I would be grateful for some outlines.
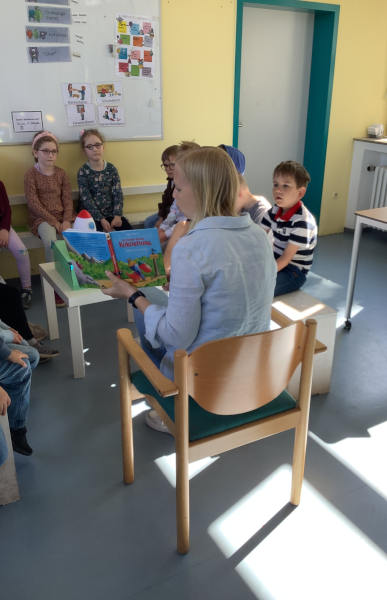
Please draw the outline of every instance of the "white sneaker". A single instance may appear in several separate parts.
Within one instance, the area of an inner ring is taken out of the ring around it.
[[[147,426],[157,431],[165,433],[172,435],[168,428],[156,411],[156,410],[152,409],[145,413],[145,422]]]

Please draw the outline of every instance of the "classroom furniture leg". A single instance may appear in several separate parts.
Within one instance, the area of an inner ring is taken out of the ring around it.
[[[85,366],[83,350],[83,339],[81,323],[80,308],[79,306],[76,306],[67,308],[68,316],[69,328],[73,367],[73,374],[74,378],[83,378],[85,375]]]
[[[351,327],[350,317],[353,300],[354,290],[356,275],[358,261],[359,247],[360,239],[362,231],[362,223],[358,216],[356,216],[356,219],[354,235],[352,252],[351,259],[347,293],[345,313],[345,329],[350,329]]]
[[[52,287],[45,278],[41,276],[42,287],[45,301],[47,320],[50,340],[59,339],[59,333],[57,315],[55,301],[54,289]]]

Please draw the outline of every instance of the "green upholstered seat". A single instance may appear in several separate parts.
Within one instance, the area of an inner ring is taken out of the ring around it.
[[[189,397],[189,438],[190,442],[230,429],[292,409],[296,408],[296,402],[292,396],[284,390],[280,395],[267,404],[260,408],[250,412],[232,415],[219,415],[206,411],[197,404],[193,398]],[[131,375],[132,382],[140,392],[154,397],[164,409],[172,421],[174,421],[174,397],[170,396],[165,398],[161,397],[142,372],[138,371]]]

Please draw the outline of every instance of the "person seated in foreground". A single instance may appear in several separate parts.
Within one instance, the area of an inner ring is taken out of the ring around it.
[[[185,349],[188,353],[207,341],[259,332],[269,329],[272,300],[276,276],[276,267],[271,246],[264,231],[253,222],[248,214],[237,215],[235,205],[239,187],[237,171],[230,157],[221,149],[208,147],[187,152],[177,158],[174,176],[174,197],[179,208],[191,220],[189,232],[177,242],[172,252],[169,295],[167,306],[152,304],[143,292],[107,271],[113,287],[102,290],[104,294],[117,298],[126,298],[135,308],[135,321],[143,349],[167,377],[173,378],[173,362],[175,349]],[[168,430],[155,411],[151,410],[146,414],[146,422],[150,427],[162,431]]]
[[[10,404],[8,408],[8,415],[12,444],[14,451],[23,454],[27,456],[31,455],[33,451],[27,440],[26,420],[30,402],[30,392],[32,371],[39,362],[39,354],[34,348],[30,347],[28,356],[24,351],[18,349],[14,349],[0,338],[0,387],[2,399],[2,414],[4,414],[5,405],[8,404],[7,396],[10,400]]]

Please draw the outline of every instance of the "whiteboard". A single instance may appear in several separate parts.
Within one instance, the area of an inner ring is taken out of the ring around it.
[[[163,133],[162,126],[160,33],[160,0],[46,0],[38,3],[33,0],[13,0],[2,13],[0,24],[0,62],[1,84],[0,119],[0,144],[30,143],[41,117],[44,128],[53,132],[61,142],[78,140],[81,129],[97,127],[107,140],[160,139]],[[147,72],[147,76],[128,76],[120,71],[127,67],[118,66],[118,56],[134,56],[129,46],[126,53],[121,41],[129,39],[118,34],[117,23],[124,28],[126,16],[135,18],[129,23],[152,25],[151,69],[141,71],[143,66],[133,70],[140,61],[130,60],[129,68],[136,74]],[[68,101],[65,94],[69,82],[75,82],[78,97]],[[88,103],[83,110],[79,84],[86,84]],[[32,48],[38,48],[38,62],[34,61]],[[110,84],[104,98],[97,92]],[[106,104],[103,118],[100,113],[101,102]],[[114,97],[110,92],[113,88],[121,92]],[[118,107],[111,112],[112,105]]]

